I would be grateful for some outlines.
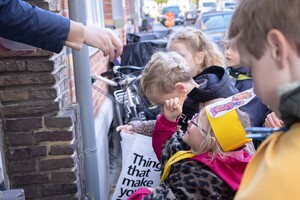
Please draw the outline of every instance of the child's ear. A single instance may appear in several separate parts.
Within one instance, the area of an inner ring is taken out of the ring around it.
[[[211,141],[209,147],[209,149],[212,149],[216,144],[216,138],[215,137],[211,137]]]
[[[202,52],[196,52],[194,56],[194,61],[197,63],[195,64],[201,65],[203,63],[205,55],[204,52],[200,51]]]
[[[175,90],[179,93],[181,94],[183,91],[184,89],[185,91],[185,85],[181,82],[177,82],[175,85]]]
[[[283,67],[286,66],[287,59],[288,53],[288,47],[290,46],[285,36],[280,31],[275,29],[272,29],[268,32],[267,37],[267,42],[269,45],[271,49],[271,55],[274,60],[279,64],[279,67]]]

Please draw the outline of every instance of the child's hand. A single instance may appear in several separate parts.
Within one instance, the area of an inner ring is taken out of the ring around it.
[[[122,126],[118,126],[116,129],[116,131],[119,131],[127,133],[134,133],[133,126],[131,125],[120,125]]]
[[[284,122],[277,117],[274,112],[271,112],[270,115],[269,113],[265,119],[265,124],[264,122],[265,127],[272,128],[279,128],[283,126],[284,124]]]
[[[167,119],[174,122],[178,116],[182,113],[182,109],[184,101],[186,98],[187,94],[186,90],[183,90],[181,94],[180,98],[176,97],[165,101],[163,111],[164,114]]]
[[[149,187],[145,188],[148,189],[152,194],[155,190],[155,188]]]

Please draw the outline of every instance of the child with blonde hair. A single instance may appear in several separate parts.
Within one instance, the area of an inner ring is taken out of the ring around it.
[[[228,37],[237,48],[241,58],[241,63],[251,71],[254,82],[254,89],[256,94],[261,98],[262,102],[269,106],[282,121],[287,129],[271,134],[260,146],[256,154],[247,166],[245,173],[235,199],[251,200],[256,199],[299,199],[299,184],[300,174],[299,172],[300,160],[299,154],[300,150],[300,83],[300,28],[299,24],[300,16],[300,0],[244,0],[240,2],[233,15],[232,20],[228,33]]]
[[[174,33],[169,39],[167,46],[168,51],[174,51],[180,54],[186,61],[191,71],[192,77],[196,77],[201,72],[208,67],[213,66],[225,66],[224,57],[222,53],[214,43],[207,37],[204,34],[201,30],[189,27],[180,30]]]
[[[142,188],[136,191],[129,199],[133,200],[142,199],[232,199],[238,187],[244,170],[251,156],[244,147],[250,140],[246,138],[246,134],[243,127],[249,125],[249,119],[247,114],[236,109],[231,110],[227,112],[221,117],[213,119],[211,116],[209,106],[216,106],[214,102],[218,103],[222,99],[222,95],[216,95],[212,98],[213,93],[208,101],[198,102],[198,107],[202,108],[188,123],[187,131],[185,133],[177,129],[178,121],[178,117],[182,111],[183,103],[188,95],[194,90],[201,89],[206,87],[206,83],[198,84],[192,79],[189,69],[185,61],[181,56],[174,52],[167,53],[158,53],[154,54],[144,70],[140,82],[141,86],[141,90],[151,102],[162,105],[163,109],[163,113],[157,118],[152,138],[152,144],[155,152],[163,167],[163,172],[160,185],[154,189],[146,188]],[[223,85],[231,84],[229,78]],[[165,73],[168,78],[165,78]]]
[[[188,65],[191,74],[194,80],[198,83],[202,83],[203,79],[204,78],[198,77],[204,75],[207,83],[210,85],[213,84],[215,88],[220,86],[224,83],[222,82],[227,80],[227,76],[225,70],[215,67],[201,74],[202,71],[211,66],[224,66],[224,57],[215,44],[204,35],[201,31],[194,28],[185,28],[174,33],[169,39],[167,47],[168,51],[175,52],[179,54],[184,58]],[[187,126],[187,121],[199,110],[196,104],[204,97],[204,95],[196,95],[194,100],[189,97],[184,104],[183,111],[179,119],[179,124],[184,131]],[[144,135],[151,136],[154,126],[155,120],[148,121],[133,121],[126,125],[119,126],[116,130],[123,130],[127,132],[136,132]],[[228,92],[229,96],[233,94],[239,91],[233,87],[235,86],[228,86]],[[227,93],[224,97],[228,97]],[[158,73],[164,73],[158,71]],[[165,77],[169,77],[166,74]],[[195,99],[196,103],[193,102]]]

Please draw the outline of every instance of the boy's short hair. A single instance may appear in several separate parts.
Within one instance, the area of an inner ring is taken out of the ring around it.
[[[140,81],[140,90],[141,94],[147,97],[153,93],[158,94],[167,94],[173,92],[175,88],[175,84],[179,82],[186,82],[192,79],[189,68],[186,62],[181,55],[175,52],[158,52],[152,55],[151,59],[145,67],[142,73]]]
[[[229,29],[228,35],[229,39],[234,39],[237,45],[241,45],[245,47],[256,59],[260,59],[264,53],[266,48],[266,38],[268,31],[272,29],[276,29],[282,32],[290,43],[295,46],[295,48],[299,55],[300,49],[300,36],[299,38],[300,30],[299,22],[300,20],[300,14],[299,10],[300,6],[300,0],[241,0],[234,13],[232,19]]]

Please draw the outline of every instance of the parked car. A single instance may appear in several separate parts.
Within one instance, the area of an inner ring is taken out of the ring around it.
[[[199,11],[201,10],[194,10],[190,11],[186,11],[185,13],[184,26],[190,26],[195,24],[197,18],[201,12]]]
[[[214,11],[216,11],[217,8],[217,4],[216,0],[199,0],[199,8],[201,12],[202,13]]]
[[[158,19],[158,21],[159,21],[164,25],[165,25],[166,15],[167,12],[173,12],[175,17],[175,24],[183,24],[184,22],[184,13],[180,10],[179,6],[165,6],[160,12]]]
[[[217,6],[217,10],[220,11],[227,11],[234,10],[237,4],[235,1],[220,1]]]
[[[228,26],[233,14],[233,11],[214,11],[216,12],[203,13],[198,17],[195,23],[195,27],[201,30],[206,34],[218,45],[221,50],[223,50],[222,40],[224,39],[224,36]]]

